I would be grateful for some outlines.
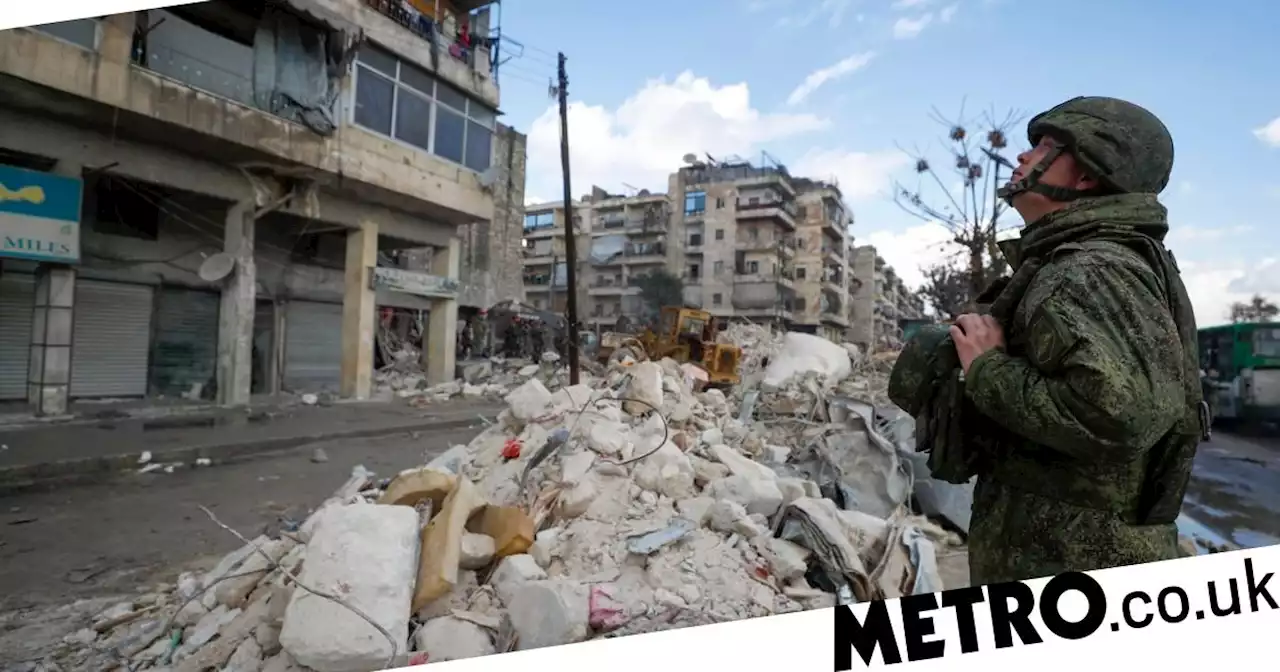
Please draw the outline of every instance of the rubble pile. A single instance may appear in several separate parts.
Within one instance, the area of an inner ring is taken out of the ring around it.
[[[458,367],[459,377],[455,380],[435,385],[429,384],[415,357],[398,359],[397,363],[379,370],[375,375],[375,396],[407,399],[415,405],[428,405],[460,398],[500,400],[513,388],[531,379],[537,379],[550,390],[558,390],[568,384],[569,373],[556,352],[545,352],[538,363],[528,359],[494,357],[484,360],[462,362]],[[582,360],[585,370],[598,370],[598,365]]]
[[[913,495],[928,478],[912,458],[911,420],[872,401],[883,395],[882,363],[814,336],[733,327],[727,337],[744,347],[743,383],[729,392],[698,389],[698,381],[673,360],[634,362],[628,359],[583,374],[581,384],[571,385],[554,366],[490,361],[463,370],[463,380],[420,391],[429,400],[482,389],[481,395],[502,395],[508,409],[467,445],[455,446],[429,463],[380,481],[362,467],[293,533],[249,540],[205,575],[184,574],[174,585],[114,607],[67,640],[55,657],[63,669],[135,669],[347,672],[454,659],[907,595],[968,585],[961,531],[968,529],[935,500],[931,518],[912,512]]]

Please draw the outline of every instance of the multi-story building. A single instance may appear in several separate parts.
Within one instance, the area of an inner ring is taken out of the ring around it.
[[[800,207],[799,228],[796,238],[795,280],[797,296],[793,304],[794,330],[818,334],[835,341],[843,340],[850,323],[849,316],[850,301],[849,284],[850,277],[848,251],[850,239],[849,231],[854,221],[844,204],[842,194],[836,184],[809,180],[797,180]]]
[[[784,167],[766,158],[759,166],[740,160],[705,162],[692,161],[669,177],[668,194],[642,192],[626,196],[611,195],[598,188],[573,204],[579,243],[579,318],[584,326],[610,329],[621,317],[644,319],[653,308],[643,304],[636,280],[662,269],[682,280],[684,304],[701,307],[722,320],[745,319],[843,340],[854,321],[852,294],[856,287],[850,234],[853,218],[836,183],[792,177]],[[525,289],[535,307],[561,311],[565,302],[540,299],[564,294],[563,204],[552,203],[527,207],[524,249]]]
[[[63,413],[70,398],[208,395],[225,404],[244,404],[254,392],[336,390],[349,397],[370,394],[378,306],[429,310],[425,364],[433,382],[452,378],[464,232],[486,222],[509,227],[523,196],[523,137],[496,123],[499,97],[488,0],[412,0],[416,11],[386,0],[287,0],[269,3],[218,0],[0,32],[0,179],[11,196],[0,207],[0,399],[28,400],[44,413]],[[430,274],[381,267],[379,251],[432,247]],[[457,26],[466,23],[475,39],[469,46],[455,42]]]
[[[566,313],[568,296],[565,228],[564,224],[565,208],[560,202],[527,207],[523,228],[522,261],[522,277],[525,300],[536,309],[560,313]],[[575,227],[575,248],[577,252],[579,276],[578,281],[578,307],[581,314],[587,296],[586,285],[581,279],[582,260],[589,245],[583,214],[575,202],[573,212]]]
[[[895,347],[900,344],[902,336],[902,320],[920,318],[924,313],[923,300],[904,283],[891,266],[879,255],[874,247],[869,245],[853,248],[854,261],[853,268],[856,289],[853,294],[853,327],[851,331],[851,340],[862,345],[880,348],[885,347]]]
[[[677,268],[680,260],[680,247],[671,243],[671,208],[666,194],[653,194],[643,190],[633,196],[613,195],[594,187],[592,194],[582,200],[583,217],[588,223],[590,241],[582,267],[585,271],[582,281],[587,288],[589,298],[581,315],[581,322],[588,327],[610,328],[623,316],[635,320],[643,319],[650,309],[643,304],[636,281],[654,272]]]
[[[799,211],[796,186],[786,168],[770,161],[758,166],[738,160],[712,163],[691,162],[669,178],[669,194],[675,204],[673,229],[682,233],[686,273],[685,301],[698,306],[721,318],[742,318],[786,327],[794,321],[796,236]]]

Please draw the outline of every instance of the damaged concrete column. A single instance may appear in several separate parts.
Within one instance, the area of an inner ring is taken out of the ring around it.
[[[342,350],[340,392],[344,398],[368,399],[371,393],[374,348],[375,296],[370,277],[377,262],[378,224],[368,220],[361,222],[361,227],[348,232],[346,247],[342,325]]]
[[[224,252],[232,257],[235,263],[231,274],[225,279],[221,293],[218,341],[217,379],[219,403],[226,406],[241,406],[249,404],[252,388],[252,345],[254,326],[256,291],[256,268],[254,256],[254,245],[256,224],[252,202],[241,201],[230,207],[226,213],[224,227]]]
[[[427,381],[432,385],[448,382],[455,378],[458,302],[456,298],[450,299],[435,299],[430,311],[428,331],[422,355],[426,358]],[[432,257],[431,271],[435,275],[457,280],[460,267],[460,240],[453,237],[447,247],[436,248]]]

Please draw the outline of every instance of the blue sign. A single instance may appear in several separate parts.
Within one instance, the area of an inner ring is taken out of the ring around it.
[[[0,256],[37,261],[64,263],[77,263],[80,259],[80,228],[83,180],[0,164]]]

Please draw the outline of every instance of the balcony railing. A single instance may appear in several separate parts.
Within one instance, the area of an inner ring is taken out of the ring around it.
[[[412,10],[399,0],[363,0],[364,4],[371,9],[389,18],[430,45],[434,51],[443,46],[445,52],[452,58],[480,70],[478,66],[482,60],[486,65],[484,69],[492,69],[491,46],[493,42],[491,37],[472,35],[468,36],[469,44],[464,45],[457,35],[445,35],[440,25],[431,18]],[[483,54],[485,58],[477,59],[476,54]]]

